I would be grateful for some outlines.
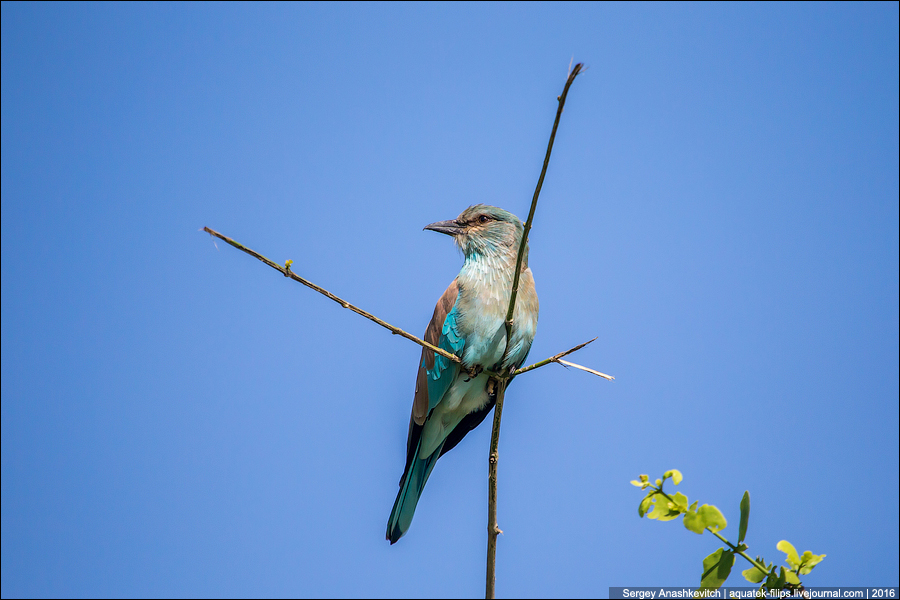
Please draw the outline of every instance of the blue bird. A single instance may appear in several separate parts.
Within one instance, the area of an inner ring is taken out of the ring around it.
[[[539,306],[532,273],[528,266],[528,248],[524,252],[512,329],[512,339],[508,346],[505,323],[518,251],[524,228],[517,216],[500,208],[479,204],[465,209],[457,219],[432,223],[424,228],[452,236],[466,257],[463,268],[438,301],[424,336],[425,340],[460,357],[461,365],[424,348],[419,366],[408,436],[406,466],[387,526],[386,538],[393,544],[407,532],[426,482],[438,458],[457,445],[466,434],[480,424],[495,404],[496,383],[483,370],[497,372],[513,370],[521,366],[529,353],[536,330]]]

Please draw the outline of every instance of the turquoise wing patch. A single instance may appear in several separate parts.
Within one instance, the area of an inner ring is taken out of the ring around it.
[[[428,384],[429,412],[440,402],[454,380],[459,370],[459,364],[439,355],[435,355],[434,365],[432,369],[427,370]],[[448,314],[444,321],[438,347],[460,356],[465,346],[465,340],[460,331],[458,324],[457,302]],[[421,366],[426,366],[424,360]]]

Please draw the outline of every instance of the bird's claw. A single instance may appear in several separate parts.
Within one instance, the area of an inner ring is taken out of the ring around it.
[[[466,368],[465,370],[468,376],[465,382],[469,382],[476,377],[482,372],[483,368],[477,365],[471,368]]]

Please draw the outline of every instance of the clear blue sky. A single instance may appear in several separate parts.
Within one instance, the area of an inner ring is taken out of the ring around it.
[[[483,594],[489,425],[485,424],[437,464],[408,535],[392,548],[382,539],[403,463],[419,349],[197,230],[218,229],[403,329],[422,334],[437,299],[462,265],[450,239],[421,228],[484,201],[526,216],[570,58],[590,65],[569,96],[531,238],[531,259],[542,307],[531,359],[539,360],[597,335],[600,339],[572,359],[616,376],[614,383],[553,365],[518,379],[509,391],[501,437],[498,592],[502,596],[603,596],[610,585],[690,585],[699,582],[702,558],[720,545],[681,526],[638,519],[635,476],[680,468],[688,498],[722,508],[736,538],[740,494],[751,491],[750,552],[781,561],[774,545],[782,539],[828,557],[805,581],[809,585],[898,585],[898,4],[202,4],[3,4],[2,9],[2,596],[478,596]]]

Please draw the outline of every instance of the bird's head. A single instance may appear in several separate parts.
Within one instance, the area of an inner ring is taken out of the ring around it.
[[[476,255],[496,254],[501,253],[516,256],[524,228],[520,220],[513,214],[503,209],[482,204],[478,204],[465,209],[456,219],[433,223],[423,228],[452,236],[467,258]]]

